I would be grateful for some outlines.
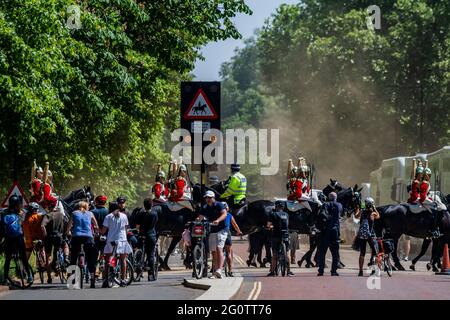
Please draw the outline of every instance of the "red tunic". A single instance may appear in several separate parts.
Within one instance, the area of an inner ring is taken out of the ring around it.
[[[420,200],[419,198],[420,203],[423,203],[426,199],[429,192],[430,186],[429,182],[424,180],[420,185]]]
[[[420,181],[416,180],[415,179],[412,183],[411,187],[410,196],[408,200],[406,201],[409,203],[415,203],[419,198],[419,189]]]
[[[288,200],[294,201],[295,200],[299,200],[302,196],[302,188],[303,184],[301,180],[297,179],[291,179],[290,184],[290,188],[291,192],[288,197]]]
[[[170,199],[172,201],[179,201],[183,198],[186,186],[186,182],[184,178],[178,177],[175,183],[175,188],[171,190],[171,194]]]
[[[34,179],[31,183],[31,188],[32,194],[30,198],[30,202],[34,202],[38,203],[40,202],[42,197],[41,194],[41,180],[37,179]]]
[[[165,201],[164,197],[165,198],[167,198],[168,194],[168,189],[160,182],[156,182],[152,189],[152,191],[154,195],[154,200]]]
[[[45,183],[43,187],[43,198],[41,202],[41,205],[45,208],[51,206],[56,206],[57,202],[57,198],[51,195],[52,192],[50,184],[46,183]]]

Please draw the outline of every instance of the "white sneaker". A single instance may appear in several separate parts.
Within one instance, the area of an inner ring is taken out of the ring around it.
[[[408,257],[404,257],[403,260],[405,261],[409,261],[409,258]]]
[[[214,272],[214,276],[219,279],[222,279],[222,275],[220,270],[218,270]]]
[[[217,279],[216,275],[214,273],[213,275],[208,278],[210,279]]]

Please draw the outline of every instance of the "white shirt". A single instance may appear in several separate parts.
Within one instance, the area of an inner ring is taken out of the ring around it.
[[[127,241],[127,235],[126,228],[129,224],[126,214],[119,212],[119,215],[117,216],[113,213],[108,214],[105,218],[102,225],[108,228],[107,241],[109,243],[115,241]]]

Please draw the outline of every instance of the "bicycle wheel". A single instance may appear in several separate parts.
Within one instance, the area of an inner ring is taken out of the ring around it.
[[[123,279],[123,284],[127,286],[130,285],[133,280],[133,276],[134,272],[132,264],[129,259],[126,259],[126,266],[125,279]],[[122,263],[123,262],[119,261],[114,269],[114,276],[113,280],[116,284],[120,285],[122,284],[121,273],[121,265]]]
[[[108,267],[107,283],[109,288],[112,288],[114,285],[116,277],[115,273],[116,271],[116,269],[111,266]]]
[[[228,271],[228,263],[227,258],[228,256],[226,252],[224,252],[224,263],[223,268],[225,276],[226,277],[228,277],[229,274],[228,273],[229,269]]]
[[[67,283],[66,267],[65,263],[64,254],[62,250],[60,249],[57,254],[58,260],[56,266],[57,272],[59,272],[59,276],[61,284],[63,284]]]
[[[152,277],[151,281],[156,281],[158,277],[159,259],[159,248],[157,244],[155,248],[155,253],[153,267],[152,273]]]
[[[39,273],[39,277],[42,285],[43,283],[44,285],[44,276],[46,269],[45,267],[46,261],[45,251],[43,251],[39,249],[39,251],[35,252],[36,256],[36,263],[37,269]]]
[[[203,277],[204,265],[204,254],[203,245],[201,244],[196,244],[192,253],[193,257],[193,271],[195,278],[200,279]]]
[[[384,269],[390,278],[391,276],[392,278],[392,266],[389,255],[387,254],[385,254],[383,259],[384,263]]]
[[[79,266],[80,272],[80,289],[83,289],[85,276],[85,259],[84,255],[80,255],[78,258],[77,265]]]
[[[13,258],[14,265],[15,266],[10,268],[9,274],[7,276],[8,282],[13,286],[17,288],[23,289],[28,288],[33,284],[33,281],[29,282],[28,284],[27,279],[28,274],[25,271],[25,269],[21,259],[20,258],[18,254],[16,254]],[[31,278],[34,278],[33,270],[32,270],[31,266],[29,266],[29,270],[31,273]]]
[[[284,278],[286,276],[287,270],[287,257],[286,246],[283,242],[281,245],[280,251],[281,250],[279,258],[280,260],[280,268],[281,274]]]
[[[137,249],[133,255],[133,259],[132,257],[134,268],[134,273],[133,280],[137,282],[139,282],[141,279],[143,274],[144,266],[143,261],[144,255],[142,250],[141,249]]]

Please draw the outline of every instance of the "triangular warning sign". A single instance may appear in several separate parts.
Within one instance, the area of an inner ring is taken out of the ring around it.
[[[23,201],[23,206],[29,205],[28,204],[28,202],[26,198],[25,194],[22,189],[19,185],[18,182],[14,182],[7,195],[7,196],[3,202],[2,201],[1,207],[8,207],[9,203],[9,198],[13,195],[17,195],[22,197]]]
[[[189,120],[213,120],[218,118],[218,115],[215,110],[204,91],[200,88],[197,92],[189,107],[184,115],[184,119]]]

